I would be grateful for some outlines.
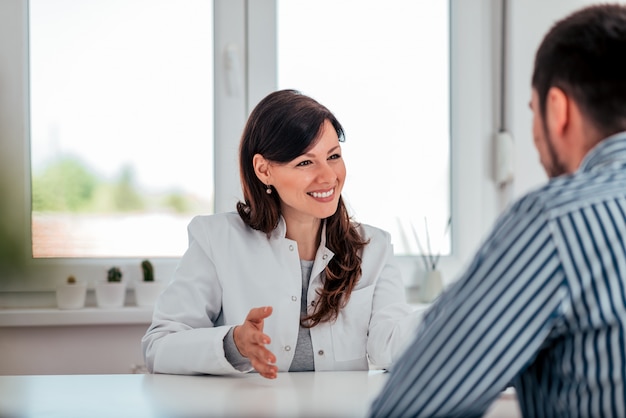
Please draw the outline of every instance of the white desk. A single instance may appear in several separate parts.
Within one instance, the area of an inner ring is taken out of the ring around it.
[[[366,416],[370,403],[382,387],[388,375],[379,371],[365,372],[328,372],[280,373],[276,380],[267,380],[256,374],[236,376],[186,376],[133,374],[123,375],[52,375],[30,376],[0,376],[0,417],[86,418],[153,417],[171,418],[214,417],[362,417]],[[489,417],[519,417],[514,397],[504,395],[488,413]]]

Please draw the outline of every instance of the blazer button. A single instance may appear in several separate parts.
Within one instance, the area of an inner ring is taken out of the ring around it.
[[[292,295],[291,300],[295,302],[296,300],[297,302],[297,297],[295,296],[293,296]]]
[[[323,260],[326,260],[328,257],[327,253],[326,255],[325,253],[322,257]]]
[[[318,353],[318,355],[323,356],[324,355],[324,351],[323,350],[319,350]]]
[[[294,250],[294,246],[293,245],[289,245],[289,250],[292,251]]]
[[[286,351],[290,351],[291,349],[292,348],[288,345],[284,347],[285,352]]]

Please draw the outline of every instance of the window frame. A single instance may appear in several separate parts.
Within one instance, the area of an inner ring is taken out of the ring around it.
[[[480,3],[450,0],[450,32],[451,171],[452,255],[441,257],[440,264],[445,283],[453,280],[472,255],[483,236],[498,215],[498,190],[491,178],[491,135],[494,125],[494,80],[498,80],[492,43],[497,12],[484,0]],[[214,0],[215,50],[215,212],[231,211],[240,194],[237,148],[242,127],[253,106],[277,84],[274,78],[276,71],[275,31],[258,32],[276,19],[274,0]],[[28,99],[28,0],[5,0],[0,3],[0,84],[3,90],[0,103],[0,186],[6,183],[5,200],[11,204],[0,204],[0,216],[10,219],[11,230],[22,237],[30,259],[30,173]],[[106,269],[115,263],[125,268],[139,268],[137,259],[47,259],[27,260],[26,268],[3,268],[0,272],[0,307],[23,303],[29,306],[37,305],[37,295],[48,292],[48,298],[42,296],[40,304],[50,303],[49,293],[71,273],[90,283],[103,276]],[[420,281],[421,261],[417,256],[396,256],[407,286],[415,285]],[[170,280],[179,258],[153,260],[159,280]],[[238,94],[229,93],[226,83],[234,78],[241,89]],[[232,61],[233,56],[239,66],[233,73]],[[26,299],[17,298],[18,293],[27,295]]]

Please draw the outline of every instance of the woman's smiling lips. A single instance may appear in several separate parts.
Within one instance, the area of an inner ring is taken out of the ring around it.
[[[320,191],[310,192],[306,193],[308,194],[316,199],[320,199],[325,200],[332,197],[334,194],[335,189],[333,188],[326,191]]]

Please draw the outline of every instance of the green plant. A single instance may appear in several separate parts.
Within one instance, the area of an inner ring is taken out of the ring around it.
[[[143,280],[147,282],[151,282],[154,281],[154,271],[152,263],[148,260],[144,260],[141,264],[142,269],[143,273]]]
[[[93,198],[96,189],[98,185],[98,179],[91,171],[90,167],[75,157],[69,156],[62,156],[40,173],[34,173],[32,189],[33,201],[33,211],[72,212],[79,212],[85,209]]]
[[[113,267],[108,270],[107,275],[107,281],[110,282],[121,282],[122,277],[122,273],[119,267]]]

